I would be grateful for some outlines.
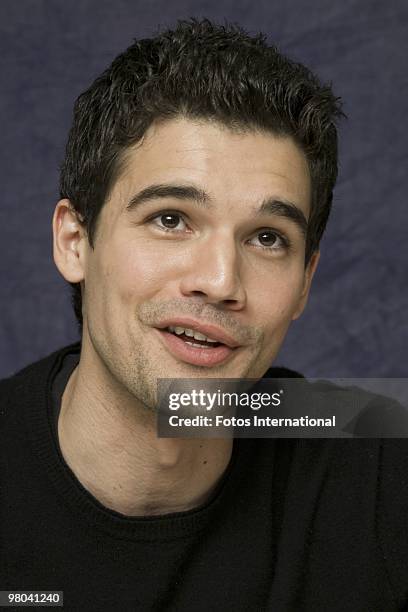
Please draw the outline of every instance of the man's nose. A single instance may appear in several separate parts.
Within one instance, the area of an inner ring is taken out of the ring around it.
[[[225,236],[221,238],[219,234],[207,240],[197,242],[193,247],[189,256],[189,260],[183,270],[180,286],[182,294],[186,296],[201,296],[206,303],[222,303],[230,308],[240,309],[246,304],[246,292],[242,283],[241,258],[233,237]]]

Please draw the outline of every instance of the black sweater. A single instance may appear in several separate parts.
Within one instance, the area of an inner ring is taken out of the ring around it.
[[[235,439],[231,461],[222,479],[208,502],[194,510],[154,517],[128,517],[104,507],[80,483],[61,456],[56,430],[59,402],[66,381],[78,357],[79,345],[70,345],[0,382],[0,590],[63,590],[65,611],[104,611],[250,612],[267,611],[280,612],[389,612],[406,609],[408,597],[408,440],[400,439]]]

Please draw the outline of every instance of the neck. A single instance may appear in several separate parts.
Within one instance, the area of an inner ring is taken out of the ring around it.
[[[232,451],[232,439],[206,439],[158,438],[155,425],[156,415],[152,412],[148,414],[135,398],[112,383],[102,368],[94,367],[81,355],[80,363],[71,375],[63,395],[58,427],[60,448],[66,462],[84,487],[100,502],[106,507],[128,516],[158,515],[189,510],[203,504],[210,496],[228,465]]]

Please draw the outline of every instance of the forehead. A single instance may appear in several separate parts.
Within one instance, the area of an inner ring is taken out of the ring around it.
[[[305,155],[291,138],[278,136],[262,131],[233,131],[219,123],[178,118],[153,124],[146,133],[141,141],[127,151],[124,158],[123,170],[112,191],[110,201],[116,202],[119,198],[123,208],[135,192],[157,183],[180,182],[194,184],[209,193],[212,199],[225,208],[233,206],[236,211],[239,207],[252,206],[266,197],[275,197],[294,202],[308,218],[311,192],[309,167]]]

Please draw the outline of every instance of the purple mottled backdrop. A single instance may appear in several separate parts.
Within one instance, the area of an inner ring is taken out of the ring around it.
[[[333,212],[322,246],[322,257],[306,312],[292,327],[277,362],[299,370],[309,376],[342,377],[406,377],[408,333],[408,178],[407,149],[408,133],[408,5],[406,1],[345,0],[336,3],[323,0],[256,1],[224,0],[181,1],[95,0],[3,0],[0,4],[1,126],[1,176],[2,198],[0,210],[1,246],[0,273],[0,377],[9,375],[24,365],[78,338],[68,287],[55,268],[52,258],[51,218],[58,196],[58,174],[75,98],[108,63],[136,37],[148,37],[159,27],[173,25],[177,18],[202,17],[238,22],[251,32],[264,31],[285,53],[307,64],[325,80],[333,81],[335,92],[343,98],[348,119],[341,128],[340,148],[341,162]]]

